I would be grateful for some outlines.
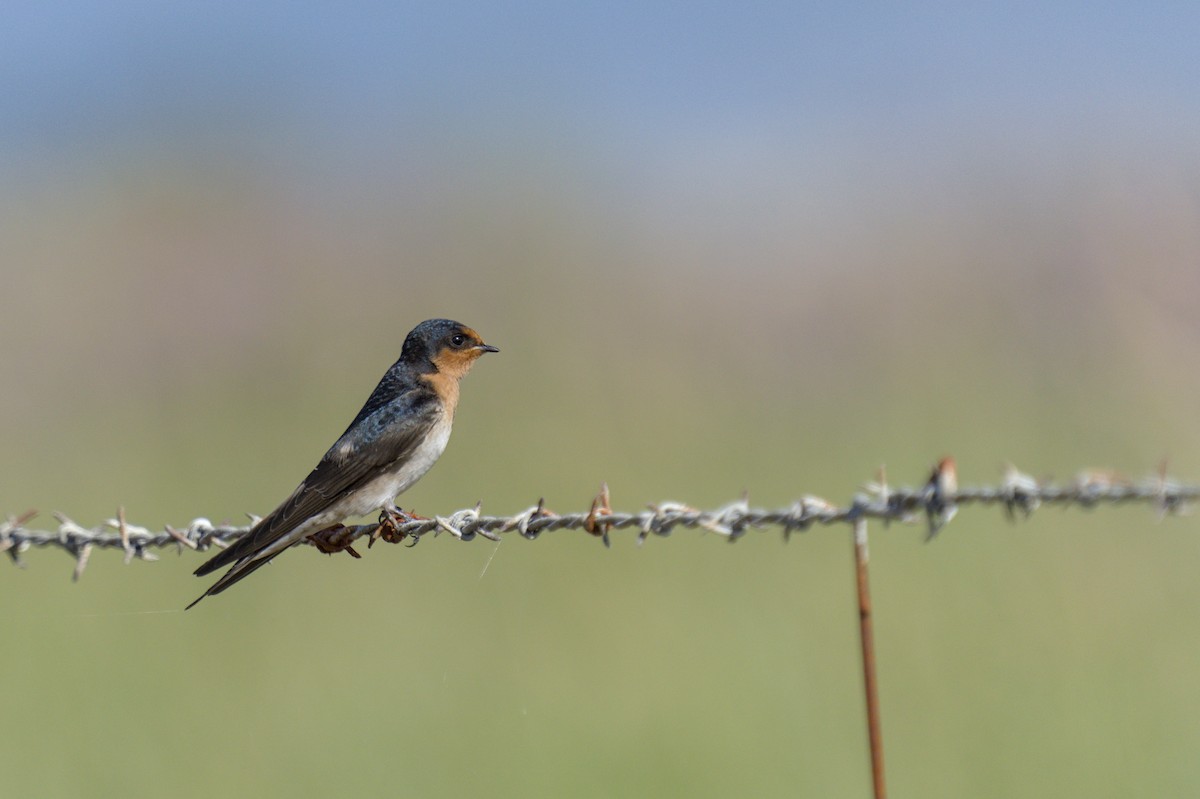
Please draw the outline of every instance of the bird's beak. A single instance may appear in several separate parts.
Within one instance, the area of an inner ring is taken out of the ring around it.
[[[491,352],[495,353],[501,351],[496,347],[485,344],[479,344],[473,348],[481,352]]]

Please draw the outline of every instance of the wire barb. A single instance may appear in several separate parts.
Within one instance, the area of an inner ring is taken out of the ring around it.
[[[446,533],[463,542],[479,537],[494,541],[511,532],[531,540],[550,530],[581,530],[608,543],[611,531],[634,529],[639,545],[652,535],[666,538],[676,527],[711,532],[736,542],[751,530],[778,527],[786,539],[815,525],[853,524],[861,518],[912,524],[925,517],[928,541],[937,535],[965,505],[999,505],[1012,521],[1027,518],[1044,505],[1075,506],[1090,509],[1102,504],[1148,504],[1159,517],[1187,514],[1190,504],[1200,499],[1200,485],[1186,485],[1168,476],[1165,462],[1152,477],[1137,482],[1110,470],[1084,469],[1069,483],[1057,485],[1031,477],[1007,463],[999,486],[959,488],[955,461],[947,456],[939,461],[924,484],[914,489],[889,486],[884,470],[844,507],[808,493],[785,508],[770,510],[753,508],[746,493],[738,500],[709,511],[676,502],[660,502],[638,512],[613,511],[607,483],[586,511],[560,515],[548,509],[544,500],[512,516],[485,516],[480,505],[429,519],[398,511],[380,523],[330,528],[303,542],[324,551],[353,551],[352,542],[363,536],[395,543],[411,539],[410,546],[428,534]],[[161,533],[127,522],[124,508],[96,528],[85,528],[59,512],[53,515],[59,524],[56,531],[31,530],[25,525],[35,517],[34,511],[0,520],[0,549],[18,566],[25,566],[21,555],[31,548],[61,548],[75,560],[73,578],[78,581],[95,549],[120,549],[128,561],[157,559],[152,550],[174,547],[178,551],[224,548],[248,532],[259,517],[251,516],[250,526],[216,525],[201,516],[183,528],[166,526]]]

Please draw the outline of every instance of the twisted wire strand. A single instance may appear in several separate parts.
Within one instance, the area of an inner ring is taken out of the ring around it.
[[[750,507],[747,496],[712,510],[701,510],[676,502],[661,502],[638,512],[612,511],[606,485],[587,511],[557,515],[541,502],[511,516],[482,515],[480,505],[429,519],[402,513],[391,523],[339,526],[305,541],[327,552],[345,550],[358,557],[351,544],[364,535],[392,543],[446,533],[466,542],[479,536],[495,541],[512,532],[530,540],[554,530],[582,530],[608,543],[611,530],[636,530],[638,544],[651,535],[667,536],[676,528],[707,531],[735,541],[750,530],[781,529],[785,538],[816,525],[852,524],[861,518],[903,523],[926,522],[930,539],[955,516],[961,505],[1001,506],[1011,520],[1026,518],[1044,504],[1089,509],[1106,504],[1147,504],[1161,517],[1184,513],[1200,496],[1200,485],[1183,484],[1162,473],[1136,482],[1107,471],[1085,469],[1070,484],[1046,484],[1009,466],[1000,485],[958,489],[954,461],[946,457],[934,468],[927,482],[918,488],[889,488],[881,468],[878,480],[864,485],[848,504],[838,505],[813,495],[804,495],[787,507],[769,510]],[[217,524],[200,517],[181,528],[168,526],[159,532],[127,522],[122,508],[115,517],[89,529],[60,513],[53,514],[59,525],[54,531],[28,529],[33,512],[0,521],[0,550],[22,567],[22,555],[32,548],[61,548],[75,559],[74,579],[78,581],[94,549],[122,549],[127,564],[133,560],[158,560],[153,550],[171,547],[201,551],[227,546],[253,527]]]

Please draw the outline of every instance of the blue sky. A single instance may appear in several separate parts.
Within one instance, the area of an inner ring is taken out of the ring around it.
[[[702,143],[758,139],[784,150],[836,144],[850,135],[881,146],[894,139],[908,157],[994,133],[1027,147],[1107,126],[1128,126],[1134,137],[1194,129],[1200,107],[1199,11],[1192,5],[1002,4],[926,4],[904,8],[857,5],[638,3],[580,4],[543,3],[249,4],[67,3],[10,5],[0,28],[0,154],[11,162],[97,156],[156,143],[219,141],[236,148],[243,140],[309,158],[355,153],[368,160],[382,148],[403,147],[407,137],[462,135],[542,142],[562,137],[597,148],[652,158],[695,135]]]

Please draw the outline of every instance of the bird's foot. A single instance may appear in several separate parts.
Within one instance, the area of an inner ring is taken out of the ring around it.
[[[354,539],[353,531],[340,523],[312,534],[307,539],[320,551],[326,554],[334,554],[338,552],[345,551],[355,558],[361,558],[360,554],[356,552],[351,543]]]
[[[380,513],[378,525],[369,538],[368,548],[372,547],[377,539],[381,539],[388,543],[399,543],[409,536],[400,527],[408,522],[425,520],[425,517],[410,513],[393,506],[389,508],[383,508]],[[412,536],[412,546],[419,540],[416,536]]]

